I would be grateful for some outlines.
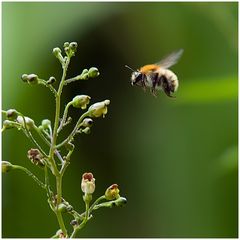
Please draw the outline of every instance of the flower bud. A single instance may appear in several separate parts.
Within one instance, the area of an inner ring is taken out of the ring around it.
[[[13,122],[9,120],[4,120],[3,123],[3,129],[7,129],[14,128],[15,127],[14,122]]]
[[[6,161],[2,161],[2,173],[6,173],[12,170],[13,168],[14,170],[14,167],[10,162]]]
[[[98,74],[100,74],[98,69],[95,67],[91,67],[88,72],[88,76],[91,78],[95,78],[96,77],[100,75]]]
[[[62,64],[64,61],[63,57],[61,53],[61,49],[57,47],[58,48],[54,48],[53,51],[53,53],[58,60],[59,58],[59,60]]]
[[[35,74],[29,74],[28,77],[27,81],[28,83],[33,85],[38,84],[38,76]]]
[[[75,220],[73,220],[69,223],[74,227],[78,226],[78,221],[74,219]]]
[[[105,117],[105,115],[106,115],[108,111],[107,107],[110,103],[110,100],[104,100],[104,101],[96,103],[90,106],[88,110],[90,112],[89,115],[91,117],[101,117],[101,116]]]
[[[47,119],[43,119],[45,120],[42,120],[41,126],[42,124],[43,129],[49,129],[47,128],[51,127],[51,121]]]
[[[95,178],[94,178],[92,173],[84,173],[82,176],[81,188],[82,190],[85,194],[85,195],[92,194],[95,190]]]
[[[13,121],[17,119],[18,115],[18,112],[14,109],[9,109],[8,111],[7,109],[6,116],[8,119]]]
[[[69,46],[70,50],[74,52],[75,53],[77,49],[77,42],[71,42]]]
[[[74,97],[72,101],[72,106],[76,108],[86,109],[87,105],[88,104],[89,104],[91,97],[86,95],[78,95]]]
[[[23,74],[21,77],[21,78],[23,82],[27,82],[28,80],[28,74]]]
[[[40,152],[38,149],[30,149],[28,152],[27,156],[31,161],[32,163],[41,167],[45,166],[42,154]]]
[[[123,197],[120,197],[115,201],[114,202],[116,206],[120,207],[124,206],[127,202],[127,199]]]
[[[52,76],[51,76],[47,82],[47,84],[51,85],[56,82],[56,78]]]
[[[28,128],[29,129],[33,128],[35,124],[33,120],[31,118],[27,117],[24,116],[25,121],[27,129]],[[23,117],[22,116],[18,116],[17,118],[17,122],[18,122],[24,127],[25,127]]]
[[[69,42],[65,42],[63,46],[65,49],[65,47],[69,47]]]
[[[91,131],[89,127],[87,127],[83,129],[80,131],[86,134],[90,134]]]
[[[86,118],[82,121],[81,126],[86,127],[91,127],[93,123],[93,120],[90,118]]]
[[[58,55],[61,54],[61,49],[57,47],[53,49],[53,53],[56,57],[60,56]]]
[[[105,192],[105,198],[108,200],[112,200],[116,199],[120,197],[119,192],[121,191],[118,189],[118,185],[116,184],[112,184],[110,187],[109,186]]]

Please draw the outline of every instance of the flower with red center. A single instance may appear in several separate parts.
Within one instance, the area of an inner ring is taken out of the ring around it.
[[[109,186],[105,192],[105,198],[108,200],[112,200],[116,199],[120,197],[119,192],[121,191],[118,189],[118,185],[116,184],[112,184],[110,187]]]
[[[84,173],[82,176],[82,177],[81,187],[82,191],[86,194],[84,195],[91,194],[95,191],[95,178],[94,178],[92,173]]]

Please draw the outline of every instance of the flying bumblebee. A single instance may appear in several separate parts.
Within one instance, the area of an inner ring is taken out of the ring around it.
[[[157,93],[157,90],[163,90],[165,94],[169,97],[175,97],[171,95],[171,94],[176,92],[178,88],[179,84],[178,79],[175,73],[168,69],[172,66],[177,63],[183,52],[183,49],[181,49],[175,52],[174,52],[167,56],[159,62],[158,63],[145,65],[138,70],[134,70],[125,64],[125,68],[126,67],[133,71],[131,77],[131,82],[132,86],[135,85],[142,87],[144,90],[149,87],[151,92],[155,97]]]

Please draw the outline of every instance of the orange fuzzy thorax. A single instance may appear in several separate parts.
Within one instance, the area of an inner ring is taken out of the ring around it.
[[[140,72],[144,74],[146,74],[150,71],[155,71],[160,68],[159,67],[159,66],[155,64],[148,64],[150,65],[146,65],[140,68]]]

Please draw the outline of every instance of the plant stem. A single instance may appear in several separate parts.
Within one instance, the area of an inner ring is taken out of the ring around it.
[[[67,231],[63,220],[61,211],[58,208],[59,204],[60,205],[62,198],[62,177],[61,175],[57,177],[56,178],[57,194],[57,205],[56,214],[59,224],[60,227],[65,237],[66,235],[67,237]]]
[[[61,131],[66,120],[69,107],[72,105],[72,101],[68,103],[65,108],[62,120],[61,119],[61,123],[57,131],[58,134],[60,131]]]
[[[87,201],[85,201],[85,210],[86,208],[85,213],[85,217],[81,224],[80,225],[75,227],[74,230],[71,235],[70,238],[74,238],[79,230],[83,228],[86,224],[88,220],[89,216],[89,202]]]
[[[18,169],[24,172],[34,180],[38,185],[44,189],[46,189],[45,185],[30,171],[28,169],[18,165],[13,165],[15,169]]]
[[[52,135],[52,139],[49,154],[49,160],[50,160],[54,170],[54,174],[56,178],[57,198],[57,207],[55,212],[58,220],[59,225],[65,237],[66,235],[67,237],[67,231],[63,221],[62,214],[58,207],[61,202],[62,198],[62,176],[59,172],[56,166],[56,164],[54,160],[54,154],[56,150],[56,142],[58,134],[57,131],[59,122],[60,114],[61,95],[64,84],[64,82],[66,75],[67,70],[70,60],[69,56],[65,64],[63,62],[62,66],[63,68],[63,72],[62,76],[56,96],[56,107],[55,116],[54,127]]]
[[[60,148],[61,147],[72,139],[76,133],[79,127],[79,125],[83,120],[83,119],[89,115],[89,112],[88,111],[84,113],[79,119],[75,126],[75,127],[68,137],[61,143],[56,146],[56,148]]]

